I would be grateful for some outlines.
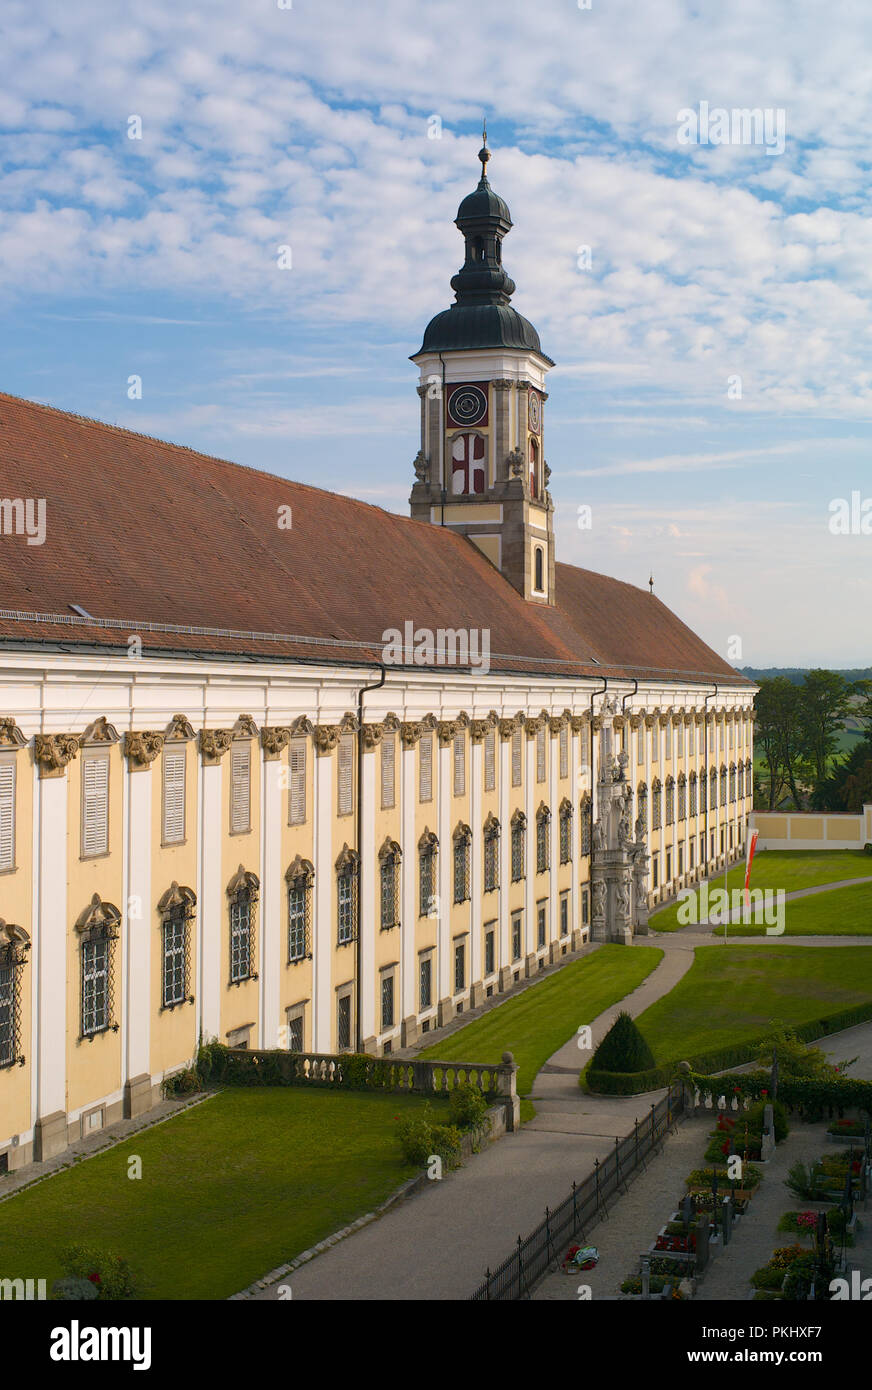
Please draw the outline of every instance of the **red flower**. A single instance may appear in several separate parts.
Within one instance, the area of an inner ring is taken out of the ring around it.
[[[89,1281],[95,1284],[101,1283],[99,1273],[93,1272],[87,1276]]]

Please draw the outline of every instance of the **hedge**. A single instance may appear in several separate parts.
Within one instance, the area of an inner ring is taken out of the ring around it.
[[[682,1058],[639,1073],[621,1073],[593,1070],[591,1062],[581,1074],[580,1083],[595,1093],[621,1095],[637,1094],[667,1086],[675,1077],[675,1070],[681,1060],[686,1060],[695,1075],[707,1081],[712,1080],[712,1073],[728,1070],[755,1060],[757,1052],[766,1040],[766,1033],[755,1039]],[[872,1019],[872,1001],[819,1019],[791,1026],[792,1031],[799,1040],[807,1042]],[[868,1108],[867,1104],[858,1100],[843,1103]],[[787,1101],[786,1095],[782,1096],[782,1087],[787,1085],[787,1078],[779,1084],[779,1096]],[[872,1083],[853,1083],[869,1086],[872,1093]]]
[[[847,1109],[858,1109],[872,1114],[872,1081],[851,1078],[833,1079],[802,1078],[783,1076],[778,1080],[778,1100],[790,1110],[817,1116],[823,1113],[836,1111],[840,1115]],[[739,1094],[765,1100],[771,1089],[771,1072],[765,1071],[734,1075],[730,1077],[694,1074],[685,1078],[688,1085],[726,1095]]]

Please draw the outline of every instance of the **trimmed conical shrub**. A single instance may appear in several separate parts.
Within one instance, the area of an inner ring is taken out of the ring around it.
[[[591,1065],[593,1070],[629,1073],[655,1068],[656,1063],[648,1044],[627,1011],[622,1011],[596,1050]]]

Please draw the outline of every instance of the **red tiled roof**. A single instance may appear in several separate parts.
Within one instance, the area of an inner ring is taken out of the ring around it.
[[[748,684],[654,597],[629,585],[566,565],[557,566],[557,607],[550,609],[525,602],[470,542],[448,530],[383,511],[366,503],[204,455],[189,449],[0,393],[0,498],[46,498],[46,544],[29,546],[24,536],[0,535],[0,640],[124,647],[131,633],[140,633],[144,650],[252,655],[287,660],[372,662],[378,660],[383,632],[412,620],[415,627],[490,630],[491,667],[561,675],[629,673],[708,677]],[[73,617],[69,605],[78,603],[100,626]],[[291,529],[279,529],[280,508],[292,508]],[[64,615],[68,622],[41,621],[37,615]]]

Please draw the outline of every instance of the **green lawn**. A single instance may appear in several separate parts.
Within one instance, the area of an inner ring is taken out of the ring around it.
[[[785,936],[827,935],[872,936],[872,883],[834,890],[785,903]],[[727,927],[727,936],[765,936],[766,925],[745,925],[738,922]],[[713,930],[713,936],[722,937],[725,929],[718,927]]]
[[[424,1104],[425,1098],[290,1088],[260,1089],[229,1088],[193,1108],[0,1203],[0,1270],[4,1277],[45,1277],[49,1284],[63,1273],[56,1254],[67,1243],[78,1242],[110,1249],[128,1259],[141,1278],[144,1297],[155,1299],[224,1299],[376,1206],[415,1171],[402,1162],[394,1117]],[[142,1156],[142,1180],[127,1178],[127,1160],[132,1153]]]
[[[872,947],[838,948],[735,946],[719,944],[697,948],[693,965],[673,990],[635,1019],[659,1063],[681,1060],[695,1054],[761,1037],[769,1030],[772,1019],[794,1025],[872,1001]]]
[[[450,1037],[419,1054],[422,1058],[487,1063],[499,1062],[503,1051],[511,1051],[519,1067],[518,1090],[522,1096],[531,1092],[535,1075],[546,1061],[584,1025],[592,1023],[596,1016],[625,997],[649,975],[664,955],[661,949],[606,944],[579,961],[573,962],[455,1032]],[[579,1052],[579,1067],[587,1059]],[[525,1119],[531,1109],[525,1106]]]
[[[771,850],[758,853],[752,863],[751,887],[779,889],[786,893],[841,880],[867,877],[872,879],[872,857],[859,850],[807,851],[779,851]],[[657,931],[674,931],[683,929],[677,919],[678,905],[674,903],[650,915],[650,927]],[[743,885],[745,869],[744,860],[730,868],[727,877],[727,885],[730,890]],[[710,887],[723,887],[724,879],[721,873],[710,880]]]

